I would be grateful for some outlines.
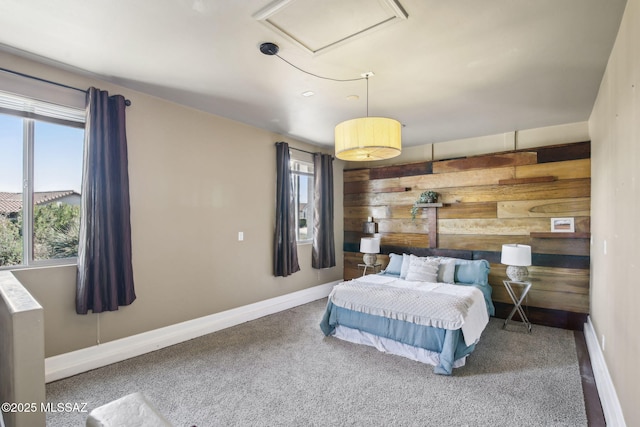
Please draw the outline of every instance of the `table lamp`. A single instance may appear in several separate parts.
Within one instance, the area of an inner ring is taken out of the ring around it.
[[[519,282],[522,281],[528,277],[528,271],[527,266],[531,266],[531,247],[527,245],[515,244],[504,244],[502,247],[501,263],[507,265],[506,273],[509,278],[513,281]]]
[[[364,254],[363,261],[366,266],[372,266],[376,264],[377,258],[376,254],[380,252],[380,238],[362,237],[360,244],[360,252]]]

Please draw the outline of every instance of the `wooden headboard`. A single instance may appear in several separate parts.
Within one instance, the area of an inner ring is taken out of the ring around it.
[[[439,256],[473,260],[473,251],[469,250],[463,250],[440,248],[405,247],[395,246],[385,246],[381,248],[381,253],[388,255],[390,253],[395,253],[400,254],[405,253],[423,257],[426,256]]]

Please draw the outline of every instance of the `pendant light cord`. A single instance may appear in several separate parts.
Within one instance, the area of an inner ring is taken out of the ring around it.
[[[339,79],[328,77],[321,76],[307,71],[295,65],[277,54],[274,55],[291,66],[302,72],[317,78],[333,81],[340,82],[344,82],[357,81],[365,79],[365,78],[368,79],[368,77],[363,77],[348,79]]]
[[[278,54],[279,48],[275,43],[265,42],[260,45],[260,51],[264,54],[270,56],[275,56],[290,66],[308,75],[321,79],[338,82],[348,82],[366,80],[366,117],[369,117],[369,77],[374,74],[372,72],[363,74],[360,78],[340,79],[323,76],[304,70],[291,62],[282,57]]]
[[[289,65],[298,70],[304,73],[320,79],[328,80],[338,82],[348,82],[355,81],[366,80],[366,116],[369,117],[369,73],[368,73],[362,77],[349,79],[339,79],[328,77],[318,75],[307,71],[299,67],[285,59],[276,53],[271,54],[277,57]]]
[[[367,74],[365,78],[366,78],[366,116],[369,117],[369,75]]]

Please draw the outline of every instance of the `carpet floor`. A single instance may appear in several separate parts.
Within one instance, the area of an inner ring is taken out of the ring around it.
[[[370,347],[348,343],[331,337],[324,337],[318,326],[326,303],[323,299],[128,360],[48,384],[47,401],[53,403],[86,403],[88,411],[132,392],[141,392],[174,426],[389,426],[587,426],[587,420],[573,331],[534,325],[532,334],[517,329],[502,330],[502,319],[492,318],[480,341],[464,367],[456,369],[451,377],[435,375],[431,366],[380,352]],[[82,426],[89,415],[85,412],[63,412],[47,413],[47,426]]]

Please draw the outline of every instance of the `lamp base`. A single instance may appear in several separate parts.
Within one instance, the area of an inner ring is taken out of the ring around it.
[[[376,254],[372,254],[366,253],[363,256],[363,260],[364,264],[368,266],[372,266],[376,264],[377,259],[377,255]]]
[[[520,282],[525,280],[528,276],[528,271],[527,267],[521,266],[507,266],[506,273],[509,278],[512,281]]]

